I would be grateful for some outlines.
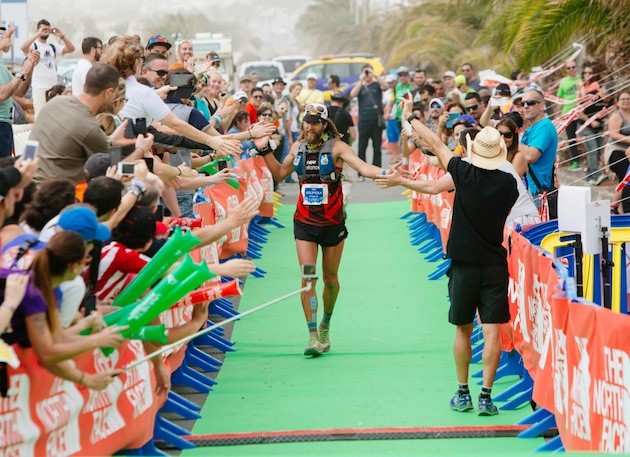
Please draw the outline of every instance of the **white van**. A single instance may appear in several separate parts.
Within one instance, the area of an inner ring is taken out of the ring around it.
[[[243,76],[252,74],[253,73],[257,73],[259,81],[257,86],[261,86],[266,83],[270,83],[276,78],[285,76],[284,68],[282,63],[273,61],[249,61],[251,62],[246,62],[241,65],[239,73],[239,79]]]
[[[305,55],[285,55],[272,58],[273,61],[281,62],[283,64],[285,75],[289,75],[296,69],[300,66],[309,61],[313,59],[309,56]]]

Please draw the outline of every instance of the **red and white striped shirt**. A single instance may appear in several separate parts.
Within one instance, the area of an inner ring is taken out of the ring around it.
[[[99,301],[104,302],[111,302],[145,265],[149,262],[150,258],[141,254],[134,250],[127,248],[119,242],[113,241],[102,249],[96,288],[96,296]]]

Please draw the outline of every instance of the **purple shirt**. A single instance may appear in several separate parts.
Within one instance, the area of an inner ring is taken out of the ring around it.
[[[28,336],[26,325],[26,318],[32,315],[40,313],[47,314],[46,303],[39,290],[32,282],[29,282],[24,298],[16,310],[11,320],[10,324],[0,338],[8,344],[13,344],[18,343],[23,347],[30,347],[30,342]],[[4,298],[4,287],[0,294],[0,303]]]

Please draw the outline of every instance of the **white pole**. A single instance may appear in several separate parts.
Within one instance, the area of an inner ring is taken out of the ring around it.
[[[307,281],[306,286],[263,304],[218,323],[199,331],[194,334],[179,340],[175,342],[164,346],[150,354],[125,366],[122,370],[128,370],[145,362],[150,360],[159,355],[173,348],[189,341],[236,320],[240,318],[256,312],[276,303],[303,292],[308,291],[312,288],[312,281]]]

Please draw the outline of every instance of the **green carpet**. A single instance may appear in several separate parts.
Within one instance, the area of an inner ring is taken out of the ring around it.
[[[425,262],[410,244],[406,223],[398,218],[409,208],[406,202],[350,205],[347,224],[349,232],[340,269],[341,290],[331,324],[331,352],[317,359],[305,358],[302,354],[308,335],[298,296],[275,305],[236,323],[233,336],[238,351],[227,355],[214,392],[210,394],[193,430],[194,434],[363,427],[513,425],[527,414],[527,410],[501,412],[497,417],[481,418],[475,413],[455,413],[448,408],[448,401],[456,389],[452,347],[454,329],[447,321],[446,279],[428,281],[427,276],[438,264]],[[529,453],[544,442],[540,439],[493,438],[489,439],[458,439],[304,443],[204,448],[184,452],[184,455],[364,455],[442,453],[456,455],[465,449],[466,453]],[[291,220],[294,206],[284,206],[277,214],[287,229],[273,229],[258,266],[267,271],[265,279],[248,278],[240,306],[243,311],[300,287],[300,275],[294,244]],[[510,385],[511,381],[495,384],[495,394]],[[480,389],[474,380],[470,385],[475,399]]]

